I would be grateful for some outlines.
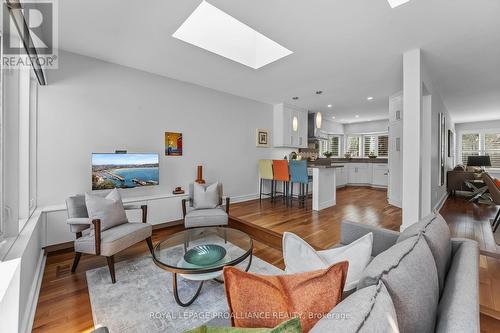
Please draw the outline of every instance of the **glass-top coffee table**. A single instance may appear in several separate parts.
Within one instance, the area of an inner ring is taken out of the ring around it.
[[[198,296],[205,281],[214,279],[218,282],[223,283],[219,279],[225,266],[234,266],[249,258],[246,271],[250,268],[252,260],[253,241],[247,234],[236,229],[217,227],[205,227],[185,230],[170,236],[156,245],[153,254],[153,261],[160,267],[172,273],[173,291],[176,302],[181,306],[185,307],[191,305]],[[177,285],[177,274],[188,280],[200,281],[195,293],[189,300],[184,302],[180,300]]]

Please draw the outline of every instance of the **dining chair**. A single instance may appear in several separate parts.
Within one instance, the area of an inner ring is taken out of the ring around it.
[[[482,177],[488,188],[489,192],[489,193],[494,204],[498,206],[500,205],[500,190],[496,184],[494,179],[486,172],[482,172]],[[500,224],[500,209],[499,209],[495,217],[491,223],[492,229],[493,227],[493,232],[496,232]]]
[[[282,195],[283,201],[287,202],[288,192],[288,186],[290,179],[288,167],[288,160],[272,160],[273,172],[274,185],[273,192],[273,199],[275,199],[278,193]],[[282,183],[282,188],[281,192],[278,192],[277,187],[278,183]]]
[[[290,178],[290,194],[289,198],[290,200],[290,204],[293,204],[293,200],[295,199],[307,209],[307,202],[310,178],[308,175],[307,165],[307,161],[303,160],[292,160],[289,162]],[[299,184],[299,192],[296,197],[293,194],[294,184]]]
[[[259,160],[259,167],[260,189],[259,198],[260,202],[262,199],[262,195],[269,196],[272,200],[273,198],[273,189],[274,185],[273,172],[273,161],[271,160]],[[263,190],[264,181],[270,181],[271,185],[271,189],[269,193],[264,193]]]

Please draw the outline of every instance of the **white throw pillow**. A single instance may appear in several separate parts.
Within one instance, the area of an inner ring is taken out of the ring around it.
[[[118,225],[129,222],[127,218],[120,195],[117,189],[113,189],[106,197],[85,193],[85,200],[89,217],[90,219],[101,219],[101,231],[106,230]]]
[[[286,273],[292,274],[306,272],[325,268],[342,261],[349,261],[349,266],[344,291],[348,291],[356,288],[359,278],[371,259],[371,255],[373,244],[373,234],[369,233],[348,245],[322,251],[317,251],[301,238],[293,233],[285,232],[283,238],[283,253]]]
[[[217,181],[216,183],[206,186],[198,183],[194,183],[193,194],[193,205],[195,209],[211,209],[216,208],[219,204],[219,184]]]

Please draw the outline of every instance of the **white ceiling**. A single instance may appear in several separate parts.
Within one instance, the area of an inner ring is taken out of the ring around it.
[[[172,35],[200,3],[202,0],[179,0],[175,1],[155,0],[142,1],[122,0],[59,0],[59,15],[60,47],[66,50],[265,102],[271,103],[286,102],[326,114],[344,122],[373,120],[387,118],[388,96],[402,88],[402,53],[413,48],[422,48],[426,62],[433,76],[433,85],[438,89],[455,122],[500,119],[500,0],[414,0],[392,10],[386,0],[209,0],[210,3],[294,52],[285,58],[255,70],[176,39]],[[318,90],[325,91],[320,96],[314,93]],[[301,97],[298,101],[292,101],[293,96]],[[367,96],[373,96],[375,100],[367,101]]]

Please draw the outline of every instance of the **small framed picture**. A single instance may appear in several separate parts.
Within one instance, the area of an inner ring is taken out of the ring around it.
[[[269,147],[269,130],[263,129],[257,129],[256,132],[256,146],[259,147]]]

